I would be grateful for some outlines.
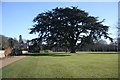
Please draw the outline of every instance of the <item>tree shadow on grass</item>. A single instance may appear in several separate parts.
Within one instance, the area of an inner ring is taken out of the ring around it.
[[[120,53],[116,52],[98,52],[94,53],[86,53],[89,54],[120,54]]]
[[[59,57],[70,56],[72,55],[65,54],[61,54],[53,53],[55,54],[47,53],[26,53],[28,54],[23,54],[18,56],[48,56]]]

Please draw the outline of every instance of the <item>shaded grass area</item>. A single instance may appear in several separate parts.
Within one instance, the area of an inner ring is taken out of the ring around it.
[[[57,57],[62,56],[72,56],[70,54],[60,53],[32,53],[28,54],[23,54],[19,56],[57,56],[55,57],[59,56]]]
[[[117,78],[118,76],[118,54],[90,54],[88,51],[88,54],[82,53],[71,54],[69,53],[58,53],[40,54],[24,54],[24,55],[29,56],[21,60],[17,61],[14,63],[7,66],[3,68],[3,78]]]

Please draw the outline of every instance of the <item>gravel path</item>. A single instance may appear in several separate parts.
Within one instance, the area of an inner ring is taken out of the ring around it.
[[[27,56],[11,56],[9,57],[5,57],[7,58],[0,59],[0,68],[1,68],[8,65],[12,63],[25,57]]]

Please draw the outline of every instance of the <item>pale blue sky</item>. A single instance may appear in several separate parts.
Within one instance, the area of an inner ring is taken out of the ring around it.
[[[2,34],[9,37],[14,37],[18,39],[18,38],[20,34],[22,35],[24,39],[31,39],[37,37],[37,35],[35,35],[29,34],[29,30],[28,29],[32,27],[33,23],[32,21],[36,15],[42,12],[46,12],[45,11],[54,9],[56,7],[63,7],[78,6],[78,8],[84,10],[90,14],[88,15],[96,16],[94,17],[99,17],[99,20],[105,19],[104,25],[105,24],[111,26],[108,32],[113,34],[111,35],[113,38],[117,37],[117,29],[116,29],[118,18],[118,3],[116,2],[70,2],[72,3],[64,2],[33,2],[2,2],[2,33],[0,33],[1,34]]]

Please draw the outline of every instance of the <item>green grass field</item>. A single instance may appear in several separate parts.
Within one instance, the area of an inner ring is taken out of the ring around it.
[[[104,54],[98,53],[92,54],[88,52],[84,52],[80,53],[73,54],[67,53],[51,53],[44,55],[38,55],[40,54],[32,55],[27,55],[27,57],[21,60],[15,62],[7,66],[2,69],[2,74],[3,78],[118,78],[118,54],[114,54],[110,53],[111,54],[105,53]]]

